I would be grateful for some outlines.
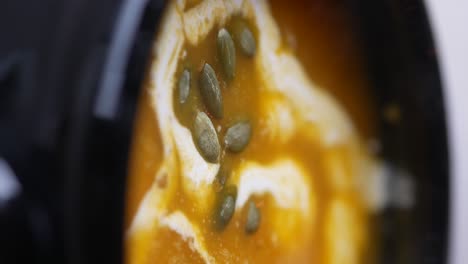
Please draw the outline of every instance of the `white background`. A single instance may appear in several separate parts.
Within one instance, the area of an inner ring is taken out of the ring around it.
[[[450,198],[450,219],[449,264],[468,264],[468,0],[426,0],[427,9],[433,31],[436,44],[444,88],[444,97],[447,114],[451,171]]]

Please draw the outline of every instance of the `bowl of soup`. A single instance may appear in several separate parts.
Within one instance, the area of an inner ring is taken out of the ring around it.
[[[447,263],[450,171],[445,120],[444,91],[439,72],[438,55],[423,1],[325,0],[301,1],[260,0],[136,0],[128,1],[44,0],[37,4],[16,0],[0,7],[1,33],[5,36],[0,45],[0,109],[0,263],[7,263],[315,263],[319,264],[390,263]]]
[[[166,263],[407,263],[419,262],[427,240],[418,236],[437,226],[442,229],[434,233],[434,241],[445,236],[440,220],[433,219],[415,229],[417,219],[438,209],[420,205],[444,196],[444,174],[431,184],[421,183],[420,173],[428,173],[423,149],[434,147],[426,143],[432,135],[417,135],[410,132],[427,127],[414,117],[427,109],[429,101],[421,102],[417,97],[420,76],[434,74],[434,90],[438,89],[436,62],[419,73],[410,60],[419,60],[405,41],[412,42],[409,36],[385,20],[399,14],[386,10],[380,22],[375,17],[379,4],[339,1],[294,1],[176,1],[167,3],[158,28],[137,111],[127,179],[124,244],[124,262],[129,263],[149,263],[155,260]],[[431,38],[428,31],[412,41],[422,46]],[[428,196],[437,181],[442,183],[441,195]],[[443,114],[437,123],[431,125],[443,129]],[[444,253],[435,253],[429,258],[442,259]],[[436,100],[433,93],[425,100]]]

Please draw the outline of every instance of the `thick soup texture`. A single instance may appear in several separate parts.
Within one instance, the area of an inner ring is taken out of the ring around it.
[[[359,155],[367,156],[359,145],[375,135],[372,112],[365,76],[361,66],[359,51],[342,1],[317,0],[313,1],[272,1],[266,4],[281,34],[281,45],[273,54],[280,55],[284,53],[296,58],[311,81],[332,97],[344,110],[356,131],[356,137],[343,144],[325,144],[319,130],[312,126],[295,123],[295,129],[287,132],[277,128],[287,127],[291,120],[300,120],[299,108],[295,108],[285,91],[271,89],[264,75],[260,75],[258,66],[262,49],[260,34],[263,29],[249,13],[238,12],[227,18],[221,26],[217,24],[195,45],[186,40],[183,45],[172,80],[173,85],[163,89],[173,89],[171,110],[183,129],[190,131],[191,137],[185,140],[192,141],[205,163],[218,165],[215,179],[208,184],[197,185],[208,194],[199,196],[193,194],[193,188],[186,185],[181,164],[193,161],[176,154],[174,169],[166,173],[158,172],[165,159],[165,152],[157,110],[158,102],[150,70],[138,106],[130,161],[126,202],[126,216],[125,263],[365,263],[370,226],[368,209],[354,184],[357,175],[353,164]],[[154,208],[160,212],[145,213],[151,203],[151,191],[163,192],[169,190],[162,208]],[[190,1],[182,12],[188,12],[204,1]],[[157,215],[145,222],[145,215]],[[149,228],[137,228],[140,223]],[[165,39],[158,39],[156,45]]]

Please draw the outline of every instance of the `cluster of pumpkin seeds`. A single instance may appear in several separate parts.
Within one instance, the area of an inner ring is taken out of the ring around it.
[[[205,63],[203,66],[199,76],[199,83],[200,95],[208,113],[201,111],[197,111],[193,125],[192,132],[193,137],[199,151],[206,161],[213,163],[220,162],[221,149],[218,135],[210,118],[209,115],[217,119],[222,119],[224,115],[223,108],[223,99],[219,81],[215,71],[209,63]],[[231,34],[226,28],[222,28],[218,31],[216,44],[218,54],[222,68],[222,73],[228,82],[234,79],[236,74],[236,45],[240,48],[241,52],[248,57],[254,57],[256,50],[256,43],[252,32],[245,22],[236,27],[234,34],[235,43]],[[237,193],[237,188],[233,185],[225,186],[229,174],[222,165],[221,167],[217,183],[219,189],[217,203],[215,211],[215,221],[219,229],[223,229],[228,224],[234,213]],[[251,125],[248,120],[241,120],[231,125],[227,130],[224,137],[224,143],[227,150],[233,153],[238,153],[243,151],[249,143],[252,132]],[[178,100],[180,104],[185,104],[189,96],[192,78],[191,71],[185,67],[180,76],[178,82]],[[253,233],[257,230],[260,220],[260,211],[256,208],[254,204],[249,204],[248,213],[245,230],[249,234]]]

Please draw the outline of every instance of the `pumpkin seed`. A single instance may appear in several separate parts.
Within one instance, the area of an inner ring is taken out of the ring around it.
[[[188,69],[186,69],[183,71],[178,83],[179,97],[179,101],[181,104],[185,103],[188,97],[190,90],[191,73],[190,72]]]
[[[220,166],[220,168],[216,176],[216,180],[214,184],[216,193],[217,192],[220,192],[224,187],[229,177],[231,172],[224,163]]]
[[[248,206],[247,219],[246,223],[245,230],[247,234],[251,234],[255,232],[258,228],[260,223],[261,217],[259,209],[258,209],[253,201],[250,201]]]
[[[235,210],[235,206],[237,193],[237,189],[235,185],[231,185],[226,187],[220,197],[220,202],[218,206],[217,215],[216,214],[218,229],[222,229],[227,225],[234,214]]]
[[[246,147],[250,140],[251,136],[251,126],[249,121],[240,121],[235,124],[228,129],[224,138],[225,146],[231,151],[237,153],[242,151]]]
[[[252,32],[251,31],[246,25],[242,30],[240,34],[240,45],[241,49],[246,55],[251,57],[255,55],[256,49],[256,44],[255,39]]]
[[[206,106],[208,110],[214,117],[219,118],[223,118],[223,101],[221,92],[218,80],[214,71],[212,67],[207,63],[205,63],[200,77],[200,89],[201,95]]]
[[[220,219],[223,223],[227,223],[231,219],[234,212],[235,206],[235,201],[233,196],[229,195],[227,196],[226,196],[221,206],[220,211]]]
[[[223,66],[224,73],[228,80],[232,80],[235,74],[236,60],[235,48],[234,43],[230,34],[224,27],[218,32],[217,41],[217,47],[221,62]]]
[[[201,155],[209,162],[214,163],[218,161],[220,153],[220,147],[217,135],[213,125],[211,121],[207,115],[203,112],[199,112],[196,117],[194,124],[194,135],[195,141],[197,145]]]

